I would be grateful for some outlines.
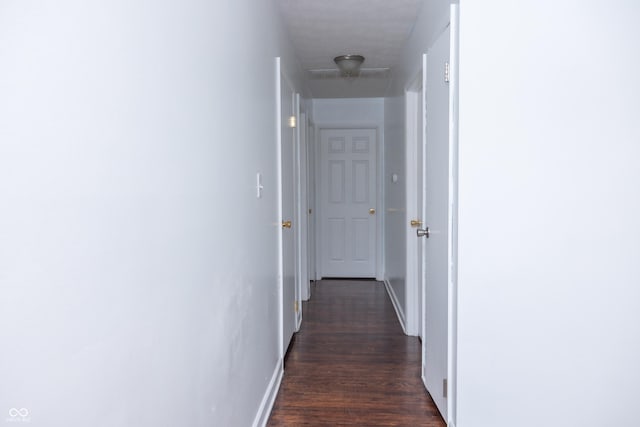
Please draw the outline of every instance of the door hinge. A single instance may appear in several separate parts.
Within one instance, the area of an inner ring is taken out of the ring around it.
[[[293,115],[288,118],[288,124],[290,128],[296,128],[297,124],[296,117],[297,116]]]
[[[297,300],[294,303],[294,307],[295,313],[298,313],[299,311],[299,304]]]
[[[444,379],[443,380],[443,397],[446,398],[447,398],[448,392],[448,383],[446,378]]]
[[[448,83],[449,81],[450,83],[450,65],[448,61],[446,63],[445,61],[444,77],[444,81]]]

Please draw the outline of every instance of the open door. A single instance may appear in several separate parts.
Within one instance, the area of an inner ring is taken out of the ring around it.
[[[308,276],[307,249],[308,235],[308,208],[306,192],[307,190],[307,162],[306,113],[302,112],[301,99],[300,94],[296,92],[295,97],[294,112],[293,114],[296,118],[294,125],[296,129],[295,136],[294,152],[295,162],[295,201],[294,201],[296,221],[297,225],[294,229],[295,233],[296,255],[296,279],[294,308],[296,317],[295,330],[299,331],[302,320],[302,299],[308,300],[309,285]]]
[[[295,230],[299,225],[296,220],[295,213],[296,193],[295,170],[296,154],[295,149],[296,131],[295,126],[296,108],[296,97],[293,87],[287,77],[283,74],[278,65],[279,83],[279,108],[278,121],[280,168],[281,236],[281,255],[282,305],[282,352],[284,356],[296,329],[299,306],[296,283],[296,235]]]
[[[426,131],[426,162],[425,166],[426,178],[426,209],[424,217],[424,227],[421,238],[426,238],[423,269],[425,269],[425,318],[424,357],[423,361],[425,385],[445,420],[447,416],[447,401],[448,319],[449,247],[449,142],[449,86],[445,76],[445,68],[449,61],[449,49],[450,35],[448,26],[428,51],[427,68],[426,109],[428,113]]]
[[[418,238],[424,241],[423,267],[424,271],[423,320],[423,381],[444,419],[451,425],[455,424],[456,372],[455,357],[457,297],[456,287],[457,187],[457,5],[452,5],[450,23],[438,37],[427,53],[425,96],[426,126],[424,165],[425,178],[424,185],[424,225],[416,231]]]
[[[407,277],[407,293],[406,300],[409,307],[407,308],[406,331],[408,335],[416,335],[424,339],[423,324],[423,291],[424,277],[423,258],[425,239],[416,239],[416,229],[422,227],[424,215],[425,161],[424,156],[425,152],[424,145],[425,138],[424,123],[424,94],[426,62],[426,55],[423,55],[423,67],[419,72],[405,94],[407,118],[406,128],[407,142],[406,158],[407,172],[407,232],[406,247]]]
[[[307,185],[308,227],[308,241],[307,245],[308,267],[308,274],[307,283],[308,291],[305,299],[309,299],[311,295],[310,281],[317,281],[316,262],[316,223],[315,219],[317,215],[317,211],[315,207],[315,187],[316,183],[315,174],[315,149],[316,145],[315,140],[315,125],[309,120],[307,123],[307,177]]]

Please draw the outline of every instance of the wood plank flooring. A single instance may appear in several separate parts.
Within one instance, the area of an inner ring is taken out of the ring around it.
[[[313,285],[311,301],[303,303],[303,321],[300,332],[296,334],[285,361],[284,378],[267,426],[411,426],[442,427],[446,426],[420,379],[421,344],[417,338],[405,336],[382,283],[373,281],[343,280],[318,281]]]

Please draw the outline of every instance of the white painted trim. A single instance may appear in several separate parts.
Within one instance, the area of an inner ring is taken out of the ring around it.
[[[426,216],[427,204],[426,199],[427,179],[426,174],[427,166],[427,152],[426,148],[427,140],[426,132],[427,116],[427,94],[426,92],[427,84],[428,54],[423,54],[422,63],[423,61],[423,89],[422,93],[423,119],[423,126],[424,126],[422,138],[423,150],[422,166],[423,170],[423,178],[422,182],[423,194],[423,202],[420,208],[423,219],[426,223]],[[421,307],[422,319],[421,317],[423,335],[426,335],[426,306],[427,302],[426,295],[426,276],[427,270],[423,267],[421,282],[423,286],[421,296]],[[421,349],[422,353],[422,376],[425,387],[427,390],[425,374],[426,350],[426,341],[423,336]],[[423,244],[423,254],[427,251]]]
[[[279,251],[280,293],[281,335],[280,339],[281,351],[281,360],[285,357],[287,348],[284,345],[284,311],[285,309],[283,300],[284,292],[284,271],[283,266],[284,260],[283,247],[284,243],[281,222],[285,220],[282,207],[284,197],[282,192],[283,182],[282,172],[283,168],[282,161],[283,146],[282,125],[282,81],[292,91],[292,103],[293,113],[299,121],[299,94],[295,91],[295,87],[286,72],[282,71],[280,57],[277,57],[277,65],[279,77],[277,84],[277,111],[278,115],[276,121],[278,141],[278,147],[277,151],[278,159],[278,188],[279,218],[277,222],[277,226],[279,231]],[[298,234],[299,224],[294,224],[293,231],[294,235],[293,242],[294,299],[301,305],[300,296],[300,289],[299,266],[300,262],[298,254]],[[297,182],[298,174],[296,162],[298,149],[297,143],[298,133],[297,127],[293,134],[293,157],[294,161],[293,170],[293,179]],[[294,223],[297,222],[298,200],[297,183],[293,196],[293,206],[292,219]],[[297,332],[296,324],[301,323],[301,311],[299,316],[295,313],[294,326],[294,333]],[[289,112],[285,115],[289,117]]]
[[[320,155],[320,139],[321,129],[316,122],[314,130],[314,199],[315,212],[314,225],[314,246],[315,244],[314,252],[315,258],[314,262],[315,266],[315,280],[317,281],[322,279],[321,265],[322,265],[321,254],[321,246],[320,225],[321,209],[319,201],[319,186],[321,178],[319,169]]]
[[[385,220],[386,213],[384,201],[385,193],[384,187],[385,179],[384,156],[385,158],[384,125],[384,118],[381,126],[376,126],[378,147],[377,160],[377,204],[376,208],[377,214],[377,228],[376,275],[376,280],[382,281],[385,276],[384,240]]]
[[[298,224],[294,224],[294,231],[295,273],[295,299],[298,305],[298,312],[295,313],[296,321],[295,332],[299,331],[299,327],[302,321],[302,284],[306,275],[306,213],[307,209],[306,198],[302,196],[306,191],[306,187],[303,191],[301,184],[307,181],[302,179],[304,168],[301,159],[302,149],[300,128],[301,130],[300,93],[294,93],[294,113],[297,125],[294,134],[294,180],[295,184],[294,207],[294,221]]]
[[[407,334],[405,324],[405,317],[398,299],[393,288],[390,283],[386,278],[383,283],[384,283],[387,292],[389,296],[397,316],[404,333]]]
[[[458,262],[457,253],[458,231],[457,227],[458,215],[458,95],[458,80],[459,64],[458,60],[459,34],[459,7],[456,3],[450,6],[450,54],[449,127],[449,228],[449,266],[450,264],[448,291],[448,349],[447,374],[448,382],[447,403],[448,425],[455,425],[457,418],[457,297],[458,293],[457,274]]]
[[[308,148],[307,129],[307,118],[306,113],[302,111],[300,99],[298,94],[298,128],[297,132],[298,136],[298,152],[297,160],[298,175],[297,184],[299,197],[298,210],[299,238],[299,246],[298,255],[300,262],[299,278],[300,286],[299,303],[301,308],[301,301],[309,299],[308,247],[309,242],[308,229],[308,222],[309,218],[308,211],[309,207],[308,200],[308,176],[307,153]]]
[[[279,360],[276,365],[271,379],[267,388],[264,394],[253,423],[252,427],[264,427],[268,421],[280,387],[283,375],[283,365],[282,360]]]
[[[284,356],[283,344],[284,338],[283,331],[284,323],[283,318],[284,314],[283,299],[283,289],[284,285],[283,278],[283,241],[281,229],[281,222],[283,214],[282,207],[282,202],[283,198],[282,191],[282,138],[280,121],[282,116],[281,113],[282,108],[281,99],[281,81],[282,77],[281,66],[281,58],[276,56],[276,71],[275,75],[276,99],[275,118],[277,146],[276,152],[277,162],[277,220],[275,224],[278,236],[278,300],[279,322],[279,351],[280,359],[283,360]]]
[[[337,124],[322,122],[320,123],[315,123],[315,170],[315,181],[317,186],[321,179],[320,173],[321,167],[320,139],[323,130],[334,129],[374,129],[376,132],[376,147],[377,151],[376,156],[377,172],[376,181],[376,246],[375,279],[383,282],[384,272],[383,238],[384,234],[384,208],[383,191],[384,179],[383,156],[384,158],[383,134],[380,123],[351,123],[347,124],[341,123]],[[321,241],[322,237],[321,222],[323,222],[316,219],[321,218],[322,210],[321,200],[319,200],[320,194],[316,186],[315,199],[316,214],[315,228],[316,280],[322,280],[322,260]]]
[[[423,143],[423,140],[418,141],[418,130],[417,132],[419,104],[423,99],[420,95],[423,91],[424,70],[420,69],[405,90],[405,128],[406,150],[405,154],[406,176],[405,196],[406,200],[405,222],[406,238],[406,257],[405,261],[406,275],[405,283],[406,291],[405,301],[407,326],[407,335],[417,336],[420,332],[419,322],[420,305],[418,288],[419,282],[417,273],[419,260],[416,242],[415,228],[410,226],[410,220],[422,217],[419,206],[417,206],[416,194],[418,190],[418,180],[417,159],[418,145]]]
[[[316,150],[317,140],[316,142],[315,124],[309,118],[307,130],[307,160],[308,182],[308,202],[312,212],[308,219],[309,223],[308,235],[310,244],[308,249],[309,253],[309,259],[308,264],[309,276],[307,281],[308,297],[311,298],[310,280],[318,280],[317,274],[316,249],[316,218],[318,214],[316,207],[316,184],[317,180],[315,159],[317,158]]]

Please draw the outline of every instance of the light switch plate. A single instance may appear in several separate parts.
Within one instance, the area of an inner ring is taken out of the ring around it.
[[[256,196],[259,200],[262,196],[262,191],[264,188],[262,184],[262,174],[258,172],[256,174]]]

